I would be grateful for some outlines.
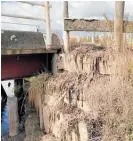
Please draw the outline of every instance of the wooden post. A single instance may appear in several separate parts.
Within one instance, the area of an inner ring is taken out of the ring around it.
[[[45,4],[45,15],[46,19],[45,17],[46,23],[46,49],[50,49],[52,44],[51,37],[51,33],[50,20],[50,10],[49,1],[46,1]]]
[[[63,32],[64,44],[64,49],[65,53],[69,53],[69,31],[65,31]],[[68,7],[68,1],[64,1],[64,8],[63,19],[68,18],[69,18]],[[64,24],[63,23],[63,28],[64,28]],[[63,29],[63,30],[64,30],[64,29]]]
[[[16,97],[8,97],[7,101],[8,111],[9,126],[9,136],[12,136],[10,137],[17,135],[18,133],[19,120],[18,115],[18,102]]]
[[[115,41],[116,51],[124,52],[122,51],[124,51],[123,42],[123,22],[124,10],[124,6],[125,2],[123,1],[116,1],[115,4],[115,12],[114,27],[114,33]]]

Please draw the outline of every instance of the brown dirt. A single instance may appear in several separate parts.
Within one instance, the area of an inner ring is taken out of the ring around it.
[[[69,125],[75,123],[75,121],[80,121],[85,120],[89,121],[88,126],[91,125],[96,127],[95,131],[97,131],[95,135],[91,134],[92,138],[89,139],[92,141],[94,136],[98,136],[99,133],[102,139],[99,140],[106,141],[124,141],[127,139],[132,139],[126,141],[130,141],[133,139],[132,137],[133,125],[132,127],[133,111],[133,106],[132,102],[133,98],[132,91],[133,93],[133,72],[131,75],[132,69],[132,62],[133,58],[130,52],[126,52],[123,54],[114,52],[114,51],[109,50],[103,54],[102,50],[103,59],[107,60],[114,59],[111,63],[115,61],[115,64],[113,68],[110,68],[111,72],[116,72],[114,73],[106,74],[102,74],[94,72],[90,73],[91,74],[80,72],[72,72],[66,71],[62,73],[59,73],[55,76],[50,76],[46,74],[41,75],[35,79],[31,85],[31,90],[34,89],[43,97],[46,94],[53,96],[58,96],[58,100],[54,101],[50,109],[54,114],[58,111],[64,114],[64,118],[65,120],[61,126],[61,130],[70,129]],[[71,102],[75,97],[76,101],[82,101],[84,106],[85,102],[90,109],[88,113],[78,108],[76,103],[74,106]],[[69,53],[75,56],[81,54],[81,56],[88,55],[90,50],[87,48],[78,48]],[[38,103],[35,95],[31,97],[31,101],[36,104]],[[64,103],[64,98],[67,97],[69,101],[69,105]],[[44,93],[39,93],[40,89]],[[91,133],[91,127],[89,130]],[[101,133],[101,128],[102,130],[102,136]],[[99,123],[101,127],[99,127]],[[129,133],[129,129],[131,132]]]
[[[8,135],[2,138],[1,141],[24,141],[25,136],[25,132],[21,133],[13,137],[9,137]]]

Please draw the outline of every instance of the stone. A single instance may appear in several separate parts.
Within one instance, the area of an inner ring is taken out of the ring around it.
[[[63,121],[56,121],[53,125],[51,131],[52,129],[52,133],[58,138],[61,139],[63,135],[62,136],[61,127],[60,129],[62,122]]]
[[[43,101],[46,105],[53,106],[53,103],[54,105],[56,100],[57,102],[58,97],[57,96],[49,95],[46,94],[44,97],[44,101]]]
[[[43,114],[44,126],[45,132],[48,133],[50,132],[50,110],[48,106],[44,106],[43,109]]]
[[[26,136],[33,135],[31,134],[36,133],[37,130],[40,130],[39,121],[39,119],[36,113],[34,112],[35,113],[31,113],[28,117],[25,122],[25,130]]]
[[[40,138],[44,135],[43,131],[40,130],[39,120],[39,116],[38,118],[37,113],[33,112],[28,116],[28,117],[25,122],[25,127],[26,139],[25,137],[24,141],[39,141]]]
[[[82,121],[78,123],[78,128],[79,126],[78,130],[79,128],[80,141],[88,141],[88,135],[87,126],[85,122],[83,121]]]
[[[42,141],[61,141],[58,139],[54,136],[50,134],[47,134],[43,136],[41,140]]]
[[[8,97],[7,100],[8,113],[9,125],[9,136],[12,136],[10,137],[17,135],[18,133],[19,120],[18,113],[18,102],[17,97]]]

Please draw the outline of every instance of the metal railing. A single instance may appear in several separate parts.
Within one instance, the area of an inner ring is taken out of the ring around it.
[[[1,16],[16,18],[18,18],[32,20],[44,21],[45,22],[46,30],[46,48],[50,48],[52,44],[52,37],[51,32],[50,17],[50,8],[52,7],[49,3],[49,1],[47,1],[43,4],[45,5],[38,3],[31,2],[25,1],[16,1],[18,2],[28,4],[39,6],[41,6],[45,8],[45,17],[44,19],[36,17],[25,16],[19,15],[7,14],[1,13]],[[13,24],[18,24],[16,23],[10,23]],[[29,25],[27,24],[22,24],[25,25]]]

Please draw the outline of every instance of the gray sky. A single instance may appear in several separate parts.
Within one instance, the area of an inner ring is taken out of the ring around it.
[[[114,8],[115,2],[113,1],[70,1],[69,4],[69,13],[70,17],[75,18],[92,18],[103,19],[103,14],[106,13],[106,15],[110,18],[108,19],[113,19],[114,15]],[[18,15],[22,15],[36,17],[44,18],[44,8],[42,7],[25,4],[18,2],[3,1],[1,4],[1,13],[11,14]],[[54,1],[49,3],[52,5],[51,12],[51,14],[50,14],[52,22],[51,21],[51,26],[53,30],[62,30],[62,26],[63,2],[59,1]],[[20,19],[4,17],[1,17],[1,21],[7,22],[18,23],[31,24],[35,25],[39,25],[41,30],[45,30],[45,23],[41,21],[37,21]],[[21,30],[35,30],[36,28],[35,26],[21,25],[6,24],[2,24],[2,29]],[[130,20],[133,20],[133,9],[132,11],[133,5],[133,1],[126,1],[125,4],[125,16],[130,15],[128,16]],[[44,3],[42,2],[36,2],[39,3]]]

